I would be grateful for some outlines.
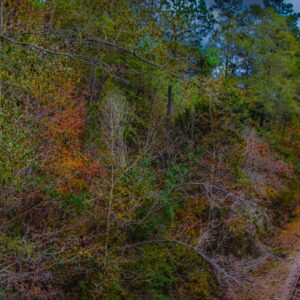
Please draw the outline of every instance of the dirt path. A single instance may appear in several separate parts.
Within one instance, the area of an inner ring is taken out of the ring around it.
[[[284,300],[290,300],[293,292],[293,290],[299,278],[300,270],[300,253],[299,250],[297,254],[294,258],[293,264],[291,266],[288,276],[284,285],[283,286],[281,293],[277,299]]]
[[[300,207],[296,209],[297,216],[294,221],[288,224],[284,229],[279,232],[273,240],[275,244],[279,245],[280,253],[288,255],[284,258],[279,260],[266,262],[263,267],[254,274],[253,278],[256,295],[255,297],[249,297],[249,299],[262,300],[288,300],[291,292],[295,283],[296,278],[300,271]]]

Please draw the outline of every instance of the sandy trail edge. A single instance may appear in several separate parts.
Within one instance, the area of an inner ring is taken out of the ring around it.
[[[297,252],[293,260],[293,262],[290,269],[289,270],[289,274],[286,280],[286,281],[282,287],[281,292],[280,291],[278,297],[274,298],[277,300],[289,300],[291,299],[294,287],[296,284],[300,274],[300,250],[297,250]]]
[[[280,259],[272,259],[268,260],[263,264],[250,276],[252,283],[247,293],[243,292],[237,293],[237,299],[242,300],[290,300],[291,294],[300,271],[300,205],[295,210],[296,214],[296,218],[277,231],[273,238],[271,238],[270,243],[278,247],[286,256]]]

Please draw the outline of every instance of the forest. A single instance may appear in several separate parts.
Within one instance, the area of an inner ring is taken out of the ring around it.
[[[251,275],[267,261],[284,256],[281,250],[270,242],[271,237],[294,216],[300,197],[300,45],[299,14],[287,0],[265,0],[255,4],[251,1],[225,0],[0,0],[0,299],[156,299],[160,300],[175,299],[246,299],[238,293],[251,287]]]

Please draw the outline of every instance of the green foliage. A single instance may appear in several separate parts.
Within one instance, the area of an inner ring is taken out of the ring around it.
[[[93,195],[89,193],[83,192],[79,194],[63,194],[61,193],[56,189],[52,187],[46,187],[45,191],[46,195],[50,196],[51,198],[56,200],[60,202],[66,213],[70,210],[74,210],[75,212],[79,214],[84,212],[85,211],[89,208],[89,202],[93,197]]]
[[[26,242],[19,237],[12,237],[1,233],[0,238],[0,250],[2,253],[6,252],[12,254],[10,255],[15,255],[21,258],[29,259],[33,257],[34,251],[34,246],[26,243]]]
[[[219,56],[219,53],[217,48],[215,47],[210,47],[206,49],[205,48],[205,53],[204,51],[205,57],[209,65],[213,68],[214,68],[221,65],[222,62]]]
[[[25,119],[21,112],[21,110],[13,100],[2,97],[0,97],[0,167],[1,171],[0,176],[0,184],[10,184],[18,186],[22,186],[22,181],[26,172],[31,166],[34,152],[32,148],[30,137],[30,132],[25,121]]]

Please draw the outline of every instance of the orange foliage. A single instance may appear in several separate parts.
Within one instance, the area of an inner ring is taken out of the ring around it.
[[[99,164],[88,157],[83,152],[81,142],[85,124],[84,115],[85,117],[85,104],[83,100],[78,100],[79,97],[74,93],[75,87],[74,83],[68,81],[58,86],[56,93],[62,96],[60,102],[45,104],[44,110],[56,111],[49,113],[47,117],[42,121],[46,129],[44,133],[45,145],[44,154],[44,169],[46,172],[56,176],[59,180],[58,190],[66,193],[87,187],[87,182],[88,178],[98,173],[100,169]]]
[[[80,103],[79,105],[75,106],[68,107],[62,110],[58,110],[53,116],[46,119],[45,124],[48,129],[48,134],[49,138],[55,139],[64,138],[75,141],[78,137],[82,135],[84,128],[84,104]]]

